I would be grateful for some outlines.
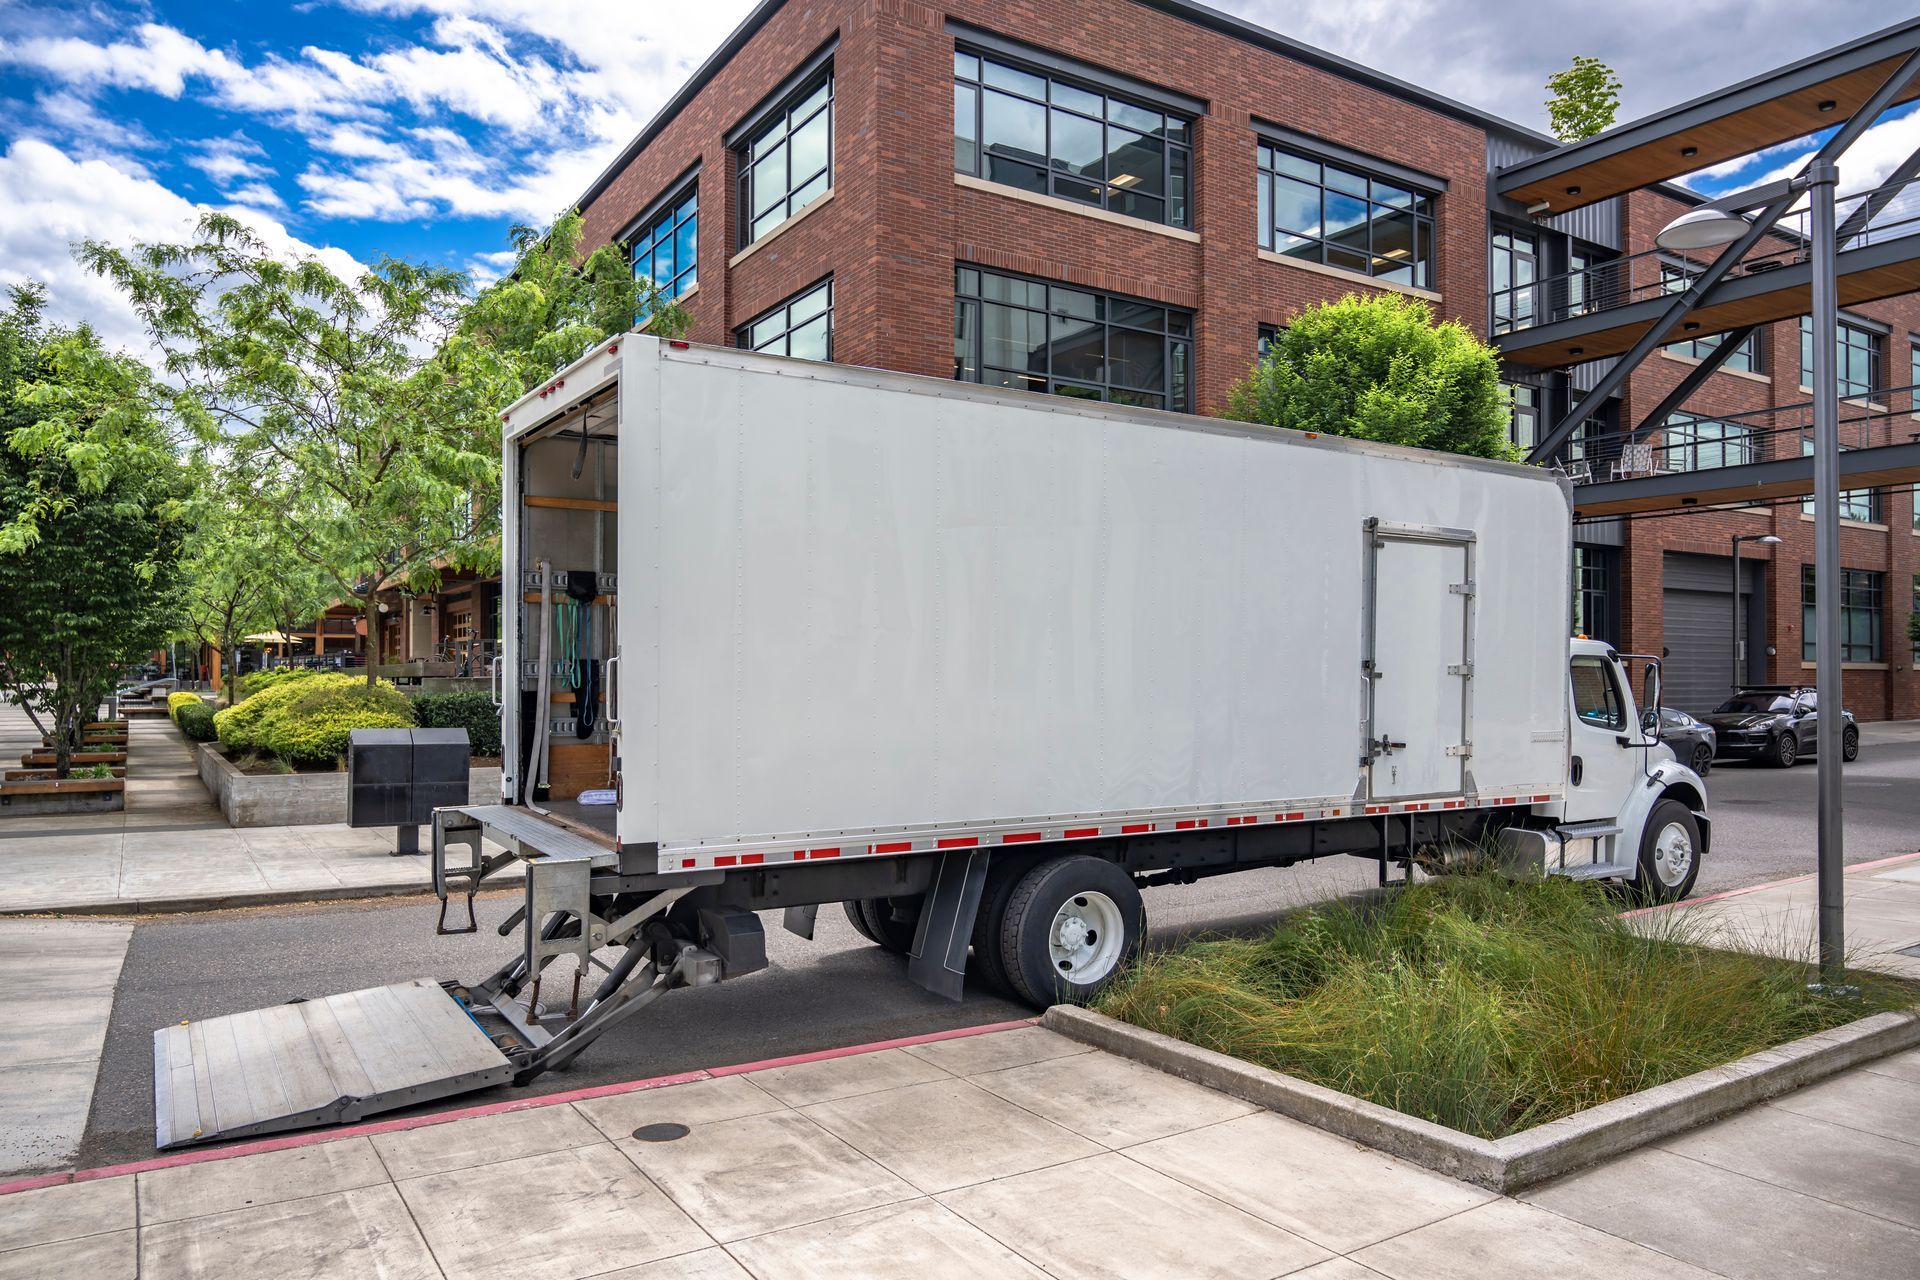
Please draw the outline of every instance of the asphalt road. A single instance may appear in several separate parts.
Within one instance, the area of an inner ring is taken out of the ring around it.
[[[505,961],[515,944],[492,931],[519,899],[513,892],[483,896],[478,935],[436,938],[431,898],[269,908],[148,919],[138,925],[121,976],[79,1166],[91,1167],[152,1156],[151,1033],[161,1025],[418,977],[478,979]],[[833,908],[823,908],[811,943],[781,931],[776,912],[766,918],[770,967],[735,983],[671,994],[595,1044],[567,1071],[550,1074],[521,1090],[503,1088],[424,1108],[453,1107],[1026,1017],[1032,1010],[976,990],[956,1005],[922,991],[906,981],[903,961],[864,942]],[[1708,778],[1716,835],[1696,892],[1705,893],[1811,871],[1813,854],[1815,768],[1810,763],[1788,770],[1724,763]],[[1260,871],[1147,891],[1147,907],[1157,944],[1196,931],[1254,927],[1291,907],[1362,887],[1374,879],[1371,865],[1340,857],[1287,870]],[[1847,860],[1854,863],[1920,849],[1920,730],[1899,741],[1870,741],[1845,775]]]

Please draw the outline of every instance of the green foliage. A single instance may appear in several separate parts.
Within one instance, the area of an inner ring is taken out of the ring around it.
[[[1545,87],[1553,95],[1547,102],[1551,132],[1563,142],[1573,142],[1598,134],[1613,125],[1619,106],[1622,83],[1614,70],[1595,56],[1575,55],[1569,68],[1549,75]]]
[[[1920,645],[1920,607],[1916,607],[1909,615],[1907,626],[1908,637],[1915,645]]]
[[[1557,880],[1519,884],[1491,874],[1455,875],[1402,890],[1375,905],[1327,904],[1294,917],[1261,938],[1201,941],[1143,959],[1100,1000],[1100,1010],[1112,1016],[1473,1134],[1494,1139],[1878,1011],[1912,1005],[1912,987],[1868,972],[1848,975],[1862,990],[1857,1002],[1833,1002],[1808,995],[1806,963],[1706,948],[1695,916],[1671,911],[1624,922],[1605,887]]]
[[[401,587],[430,588],[449,564],[491,570],[498,558],[498,409],[521,390],[510,360],[476,341],[453,343],[467,299],[465,277],[457,272],[386,258],[349,281],[314,258],[282,258],[234,217],[208,212],[185,244],[137,244],[126,250],[89,240],[78,250],[82,263],[120,288],[144,323],[197,419],[210,424],[241,524],[266,528],[278,549],[301,559],[339,598],[359,600],[371,619],[379,594]],[[377,662],[378,628],[368,629]]]
[[[263,517],[243,475],[203,459],[196,469],[196,490],[188,512],[191,531],[185,544],[182,573],[186,584],[182,635],[220,652],[231,684],[239,678],[240,648],[247,635],[274,629],[292,619],[307,620],[322,611],[333,598],[319,572],[292,551],[274,521]]]
[[[215,716],[213,708],[196,698],[191,704],[181,706],[174,716],[176,723],[186,737],[195,742],[207,742],[216,739]]]
[[[67,776],[72,778],[89,779],[110,779],[115,776],[112,765],[105,763],[98,763],[93,765],[75,766]]]
[[[459,332],[442,357],[456,368],[468,361],[475,347],[508,367],[516,385],[508,400],[533,388],[607,338],[629,330],[644,315],[648,332],[665,337],[683,337],[690,320],[678,302],[664,298],[650,281],[639,281],[616,246],[609,244],[582,255],[582,219],[577,211],[568,211],[544,233],[527,226],[514,226],[510,237],[520,257],[509,274],[480,293],[462,317]]]
[[[363,728],[410,728],[416,723],[408,698],[384,680],[372,686],[348,677],[335,677],[280,687],[292,691],[278,712],[265,720],[260,731],[261,745],[280,759],[296,765],[314,765],[336,761],[347,752],[351,730]]]
[[[269,754],[293,764],[324,764],[345,754],[349,732],[355,728],[405,728],[416,724],[408,699],[386,680],[370,685],[356,677],[340,673],[303,673],[288,676],[277,671],[262,674],[280,678],[264,681],[240,702],[217,713],[213,719],[219,740],[235,754],[254,752]]]
[[[136,360],[104,351],[92,331],[49,328],[41,323],[41,294],[32,288],[15,288],[0,321],[0,603],[0,688],[29,714],[54,746],[57,772],[65,777],[86,722],[92,720],[123,670],[166,642],[177,613],[177,556],[186,483],[162,407],[171,399]]]
[[[1273,340],[1268,353],[1230,393],[1227,416],[1244,421],[1497,459],[1512,459],[1517,455],[1509,440],[1509,410],[1500,389],[1498,355],[1458,322],[1435,323],[1427,302],[1398,295],[1349,296],[1305,309]]]
[[[180,709],[189,705],[204,705],[199,695],[193,691],[180,690],[168,694],[166,704],[169,716],[178,721]]]
[[[318,677],[325,673],[309,668],[278,667],[244,674],[232,683],[230,691],[230,703],[237,704],[264,690],[286,684]]]
[[[416,695],[413,699],[414,712],[421,726],[435,728],[461,728],[467,731],[472,755],[489,757],[501,755],[500,711],[486,694],[478,692],[454,692],[450,693]]]

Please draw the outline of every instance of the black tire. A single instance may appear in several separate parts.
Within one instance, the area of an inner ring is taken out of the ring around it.
[[[1690,893],[1698,877],[1700,861],[1700,832],[1692,812],[1685,804],[1673,799],[1661,799],[1652,809],[1643,832],[1638,860],[1639,868],[1638,889],[1640,898],[1654,902],[1668,902],[1683,899]],[[1686,855],[1684,868],[1677,866],[1673,845],[1662,848],[1662,838],[1668,834],[1670,828],[1683,838]]]
[[[911,950],[915,937],[922,894],[896,898],[871,898],[858,900],[857,904],[868,928],[863,932],[885,950],[898,954],[905,954]]]
[[[1850,726],[1843,731],[1842,746],[1842,759],[1846,762],[1854,762],[1859,756],[1859,734],[1856,728]]]
[[[1033,864],[1033,858],[999,853],[990,865],[972,932],[968,976],[977,979],[1000,994],[1020,999],[1001,958],[1000,937],[1007,904],[1018,884]]]
[[[1128,874],[1114,863],[1088,855],[1068,855],[1037,864],[1020,877],[1006,901],[999,930],[999,958],[1014,994],[1039,1009],[1055,1003],[1085,1003],[1098,994],[1139,947],[1144,917],[1141,895]],[[1051,946],[1055,921],[1071,903],[1082,910],[1070,913],[1075,941],[1085,948],[1082,960],[1091,976],[1083,980],[1072,975],[1068,960],[1057,960]],[[1116,943],[1111,930],[1115,924],[1121,931]]]
[[[1790,729],[1779,734],[1775,739],[1771,753],[1771,764],[1781,768],[1791,768],[1797,761],[1799,754],[1797,738]]]
[[[845,900],[842,904],[846,917],[854,929],[869,942],[878,943],[878,939],[869,928],[859,902],[855,900]]]
[[[1697,776],[1705,777],[1710,771],[1714,755],[1713,749],[1705,743],[1698,743],[1693,751],[1690,766]]]

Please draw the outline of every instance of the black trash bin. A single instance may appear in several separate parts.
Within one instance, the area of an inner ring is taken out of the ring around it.
[[[356,828],[390,826],[397,828],[395,854],[419,853],[418,827],[431,821],[434,808],[467,803],[471,747],[465,729],[447,729],[358,729],[350,732],[348,756],[348,826]]]

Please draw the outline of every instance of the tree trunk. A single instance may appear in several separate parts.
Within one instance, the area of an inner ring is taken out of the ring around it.
[[[366,683],[371,687],[377,680],[376,670],[381,654],[381,631],[377,592],[368,594],[365,601],[364,612],[367,635],[365,647],[366,669]]]

